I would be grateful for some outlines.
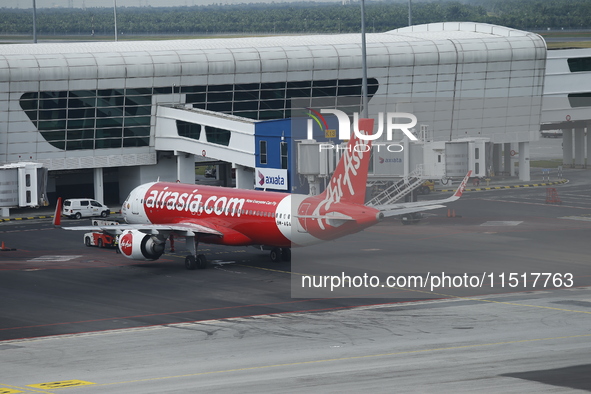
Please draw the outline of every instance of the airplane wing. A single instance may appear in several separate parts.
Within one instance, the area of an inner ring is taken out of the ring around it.
[[[92,231],[102,231],[106,233],[118,235],[127,230],[136,230],[146,234],[154,234],[175,232],[185,236],[201,234],[223,236],[223,233],[212,228],[203,225],[192,223],[177,223],[173,224],[129,224],[117,225],[93,226],[61,227],[65,230]]]
[[[466,175],[453,195],[447,198],[438,200],[425,201],[402,203],[379,205],[373,206],[371,207],[381,211],[384,215],[384,217],[389,217],[435,209],[446,207],[444,204],[458,200],[462,195],[465,189],[467,183],[471,175],[472,171],[469,171]]]

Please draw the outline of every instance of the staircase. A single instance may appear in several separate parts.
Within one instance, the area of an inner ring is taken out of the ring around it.
[[[370,206],[387,205],[393,203],[407,195],[420,186],[421,186],[424,181],[422,178],[422,165],[419,165],[405,177],[399,180],[394,182],[368,201],[366,205]],[[378,181],[370,184],[370,186],[378,185]]]

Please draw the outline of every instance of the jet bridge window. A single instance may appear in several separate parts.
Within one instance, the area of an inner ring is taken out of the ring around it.
[[[582,57],[578,58],[569,58],[567,61],[569,68],[570,72],[578,72],[591,71],[591,57]]]
[[[267,164],[267,141],[263,140],[262,140],[260,141],[259,142],[259,160],[260,164]]]

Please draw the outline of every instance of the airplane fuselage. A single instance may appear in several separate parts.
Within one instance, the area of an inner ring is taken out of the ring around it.
[[[340,237],[347,234],[357,232],[376,223],[381,218],[378,210],[366,206],[331,200],[327,200],[326,196],[309,196],[276,192],[238,189],[164,182],[155,182],[139,186],[131,192],[122,207],[122,213],[127,223],[134,224],[167,224],[190,223],[206,226],[223,233],[222,237],[214,235],[204,235],[199,239],[204,242],[228,245],[265,245],[277,247],[305,246]]]

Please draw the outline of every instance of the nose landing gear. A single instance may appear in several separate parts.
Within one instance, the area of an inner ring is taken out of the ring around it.
[[[275,247],[271,249],[270,253],[270,257],[272,262],[289,261],[291,261],[291,249],[289,248],[281,248]]]

